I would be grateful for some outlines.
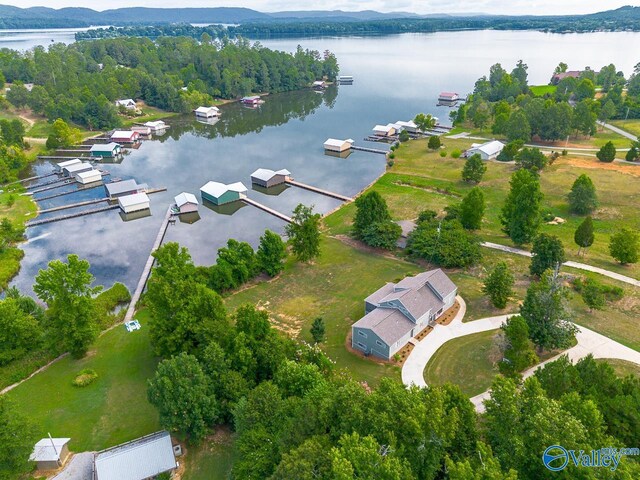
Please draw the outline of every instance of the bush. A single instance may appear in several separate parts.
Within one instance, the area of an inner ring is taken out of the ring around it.
[[[440,152],[440,157],[444,158],[445,157],[447,156],[447,152],[443,150],[443,151]]]
[[[387,163],[387,164],[389,167],[393,167],[395,163],[393,160],[389,160]]]
[[[84,369],[80,371],[72,382],[73,386],[80,387],[86,387],[92,383],[98,378],[98,374],[94,370],[90,369]]]
[[[439,136],[430,136],[428,142],[428,148],[432,150],[436,150],[440,148],[442,144]]]
[[[395,157],[395,153],[390,153],[389,156],[390,159],[394,159]]]
[[[562,151],[562,156],[566,156],[568,155],[568,151],[565,149],[563,150]]]
[[[461,154],[461,151],[458,149],[456,149],[451,152],[451,157],[456,159],[460,158]]]

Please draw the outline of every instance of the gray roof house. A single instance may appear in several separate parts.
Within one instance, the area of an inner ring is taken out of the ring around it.
[[[458,288],[440,268],[408,277],[397,283],[388,283],[365,299],[365,316],[352,325],[352,347],[363,352],[367,355],[374,355],[388,360],[413,337],[439,317],[454,304]]]

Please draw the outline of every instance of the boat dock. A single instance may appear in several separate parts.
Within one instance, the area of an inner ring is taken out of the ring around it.
[[[41,210],[38,211],[38,214],[42,214],[74,208],[87,205],[95,204],[103,202],[108,201],[107,196],[102,198],[94,199],[76,203],[72,204],[64,205]]]
[[[85,187],[81,189],[77,189],[73,190],[50,195],[38,198],[34,198],[35,201],[38,202],[47,200],[59,197],[76,193],[80,191],[85,191],[105,186],[101,183],[94,186]],[[32,193],[27,194],[31,195]]]
[[[37,176],[27,177],[29,178],[20,179],[1,185],[6,187],[6,186],[37,180],[49,177],[57,174],[56,172],[52,172],[52,173],[45,174]]]
[[[47,186],[43,186],[42,188],[38,188],[27,193],[27,195],[31,195],[42,192],[59,188],[63,187],[67,185],[76,183],[75,179],[71,178],[67,178],[67,179],[59,181],[54,182],[54,183]]]
[[[30,221],[25,224],[26,228],[44,224],[51,223],[68,219],[79,217],[111,210],[121,208],[117,205],[106,205],[108,206],[101,207],[94,209],[82,211],[50,218]]]
[[[155,259],[153,254],[160,246],[164,238],[172,216],[172,209],[170,205],[167,211],[157,235],[146,263],[141,276],[131,299],[124,318],[124,322],[127,322],[133,319],[136,305],[140,298],[143,292],[151,272]]]
[[[352,145],[351,148],[352,150],[361,151],[372,153],[381,154],[385,155],[390,152],[386,150],[385,150],[366,147],[362,147],[354,145]]]
[[[292,180],[286,180],[285,183],[293,186],[314,192],[346,202],[353,201],[353,198],[319,188]]]
[[[241,201],[249,205],[253,206],[289,223],[293,223],[293,219],[279,212],[249,198],[241,198]]]
[[[62,178],[56,178],[56,179],[41,183],[30,185],[25,186],[25,189],[29,190],[32,189],[38,189],[38,188],[47,186],[63,182],[70,180],[74,179],[69,177],[64,177]]]
[[[72,160],[74,157],[73,155],[69,156],[37,156],[38,160],[48,160],[52,161],[59,160]],[[74,156],[76,157],[74,158],[79,158],[86,159],[90,161],[99,161],[103,157],[87,156],[79,155],[81,156]],[[83,153],[89,153],[89,151],[83,151]]]

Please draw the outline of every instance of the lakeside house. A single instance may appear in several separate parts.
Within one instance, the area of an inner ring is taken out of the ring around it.
[[[312,85],[312,88],[315,90],[324,90],[327,86],[326,82],[325,82],[321,80],[317,81],[314,81]]]
[[[550,83],[553,85],[557,85],[561,81],[566,78],[571,78],[578,79],[582,74],[589,70],[570,70],[570,71],[555,73],[552,77]],[[597,76],[600,73],[594,71],[593,74]]]
[[[121,210],[125,213],[131,213],[144,210],[148,210],[150,207],[150,200],[148,196],[145,192],[133,193],[135,194],[123,195],[118,197],[118,204]]]
[[[114,200],[121,196],[130,195],[143,192],[146,190],[146,186],[144,184],[140,185],[133,179],[126,180],[115,182],[105,184],[105,191],[107,196],[110,200]]]
[[[136,103],[133,99],[129,98],[130,99],[120,99],[115,101],[116,108],[117,107],[123,107],[129,110],[134,110],[137,108]]]
[[[247,96],[242,98],[241,101],[242,104],[252,106],[256,106],[263,102],[261,99],[261,97],[256,95],[257,96]]]
[[[90,163],[86,162],[82,162],[78,163],[74,163],[66,166],[62,168],[62,172],[65,177],[72,177],[76,174],[82,172],[88,171],[93,169],[93,167]]]
[[[165,122],[161,120],[156,120],[158,121],[149,121],[144,123],[144,126],[150,128],[153,134],[154,133],[158,133],[158,132],[166,130],[167,126]]]
[[[471,148],[466,151],[464,156],[466,158],[470,157],[475,154],[479,154],[482,159],[486,161],[491,160],[495,160],[500,153],[503,149],[505,145],[502,142],[495,140],[480,144],[472,144]]]
[[[397,131],[394,125],[392,124],[389,124],[385,125],[376,125],[373,129],[374,135],[384,137],[390,137],[395,135]]]
[[[282,184],[289,180],[291,173],[285,169],[274,171],[269,169],[259,168],[251,174],[251,178],[252,184],[267,188]]]
[[[110,136],[111,142],[120,143],[133,143],[137,142],[140,138],[140,133],[136,131],[130,130],[115,130]]]
[[[69,456],[68,442],[72,439],[68,438],[54,438],[48,437],[42,439],[36,443],[32,452],[29,458],[30,461],[34,461],[39,471],[55,470],[63,466]]]
[[[77,182],[83,185],[102,181],[102,174],[99,170],[95,169],[91,169],[91,170],[79,172],[75,173],[74,177]]]
[[[337,152],[342,152],[350,150],[352,148],[354,141],[353,139],[348,139],[344,140],[329,138],[324,143],[324,149],[328,151]]]
[[[91,146],[90,151],[91,156],[94,157],[110,158],[115,157],[121,153],[122,149],[121,145],[115,142],[111,142],[106,144],[95,144]]]
[[[409,133],[414,133],[414,134],[419,132],[419,130],[416,124],[412,121],[397,121],[392,125],[397,129],[395,130],[399,132],[403,130],[407,131]]]
[[[237,182],[227,185],[219,182],[209,181],[200,189],[202,199],[210,202],[216,205],[222,205],[240,200],[247,197],[247,189],[242,182]]]
[[[183,192],[178,195],[174,197],[175,204],[177,213],[181,214],[197,212],[199,203],[194,194]]]
[[[424,329],[435,322],[444,312],[454,305],[457,292],[457,287],[441,269],[435,269],[411,277],[407,277],[397,283],[388,283],[365,299],[365,316],[352,325],[352,347],[368,355],[373,355],[388,360]]]
[[[441,102],[447,103],[451,103],[456,102],[460,100],[460,97],[458,93],[452,92],[441,92],[439,95],[438,100]]]
[[[173,444],[169,432],[161,431],[95,453],[93,461],[94,466],[92,480],[143,480],[152,479],[164,473],[173,471],[178,467],[175,456]]]
[[[194,110],[196,117],[207,118],[217,117],[220,115],[220,111],[217,107],[213,106],[206,107],[204,106],[200,106]]]
[[[55,171],[58,173],[63,173],[64,168],[72,165],[81,164],[82,162],[78,157],[74,159],[62,162],[56,164]]]

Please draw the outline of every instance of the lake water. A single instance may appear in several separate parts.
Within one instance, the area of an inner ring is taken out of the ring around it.
[[[530,83],[547,83],[555,66],[563,60],[574,70],[589,65],[596,69],[612,62],[628,75],[640,58],[629,57],[628,52],[640,51],[640,33],[603,33],[562,35],[533,32],[482,32],[412,34],[384,37],[295,39],[262,41],[263,46],[292,52],[297,45],[322,51],[328,48],[338,56],[342,74],[355,76],[354,85],[333,87],[321,94],[309,90],[269,96],[259,109],[252,110],[236,104],[224,106],[222,119],[214,126],[196,123],[191,116],[170,119],[171,129],[161,139],[147,141],[124,158],[123,163],[103,166],[114,177],[135,179],[152,187],[167,187],[167,192],[150,195],[152,216],[125,222],[116,210],[30,228],[21,271],[13,283],[26,292],[30,292],[34,276],[51,260],[75,253],[89,260],[98,283],[108,286],[119,280],[131,289],[135,287],[165,212],[176,194],[185,191],[199,195],[199,188],[209,180],[227,182],[243,181],[250,189],[249,175],[258,167],[290,170],[297,180],[347,195],[354,195],[380,175],[385,168],[383,155],[356,152],[344,160],[323,155],[322,144],[327,137],[353,138],[361,145],[376,146],[362,141],[375,124],[411,119],[419,112],[432,113],[448,124],[449,109],[436,106],[438,93],[443,90],[470,92],[476,79],[485,74],[493,63],[500,62],[509,70],[520,57],[529,65]],[[247,241],[255,246],[266,227],[282,234],[284,222],[252,207],[244,206],[230,216],[200,206],[200,220],[192,224],[179,222],[169,228],[165,241],[177,241],[189,248],[196,263],[209,265],[215,261],[216,251],[230,238]],[[339,206],[339,201],[291,187],[277,196],[249,190],[251,198],[287,214],[300,202],[314,206],[318,212],[325,213]],[[41,202],[41,208],[77,202],[104,194],[100,188]],[[51,171],[51,163],[45,162],[33,167],[38,174]],[[36,195],[41,197],[64,189]]]

